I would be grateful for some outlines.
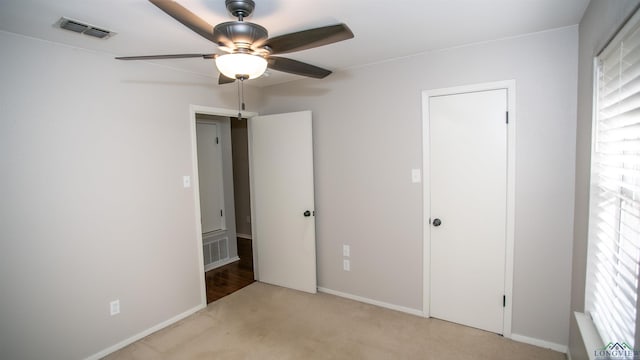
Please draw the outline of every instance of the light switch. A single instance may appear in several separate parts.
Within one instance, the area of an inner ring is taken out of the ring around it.
[[[343,245],[343,256],[346,257],[350,257],[350,246],[348,245]]]
[[[183,176],[183,184],[184,188],[189,188],[191,187],[191,183],[190,176]]]
[[[119,299],[117,299],[115,300],[110,302],[110,315],[112,316],[116,315],[120,313],[120,304]]]
[[[421,181],[421,173],[420,169],[412,169],[411,175],[412,181],[412,183],[420,183]]]

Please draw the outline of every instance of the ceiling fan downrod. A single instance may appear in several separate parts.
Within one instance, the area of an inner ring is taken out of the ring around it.
[[[225,0],[225,4],[227,9],[231,15],[238,18],[239,21],[243,21],[243,18],[250,16],[255,8],[255,4],[253,0]]]

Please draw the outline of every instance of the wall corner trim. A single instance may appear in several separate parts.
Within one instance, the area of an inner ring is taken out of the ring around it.
[[[201,303],[201,304],[162,322],[138,333],[130,337],[111,346],[85,358],[85,360],[96,360],[101,359],[108,355],[129,345],[153,333],[169,326],[193,314],[202,309],[206,308],[206,303]]]

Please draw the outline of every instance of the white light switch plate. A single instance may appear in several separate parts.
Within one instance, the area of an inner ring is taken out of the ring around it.
[[[349,257],[350,255],[350,246],[348,245],[343,245],[343,256],[345,257]]]
[[[420,183],[421,181],[421,173],[420,169],[412,169],[411,175],[412,181],[412,183]]]
[[[110,308],[110,315],[112,316],[116,315],[120,313],[120,304],[119,299],[117,299],[115,300],[110,302],[109,306]]]

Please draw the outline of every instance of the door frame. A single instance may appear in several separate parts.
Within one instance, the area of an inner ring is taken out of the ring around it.
[[[423,313],[425,317],[430,317],[430,275],[431,271],[430,256],[431,241],[430,236],[430,177],[429,151],[430,147],[429,138],[430,134],[429,101],[430,97],[503,89],[507,89],[507,108],[509,113],[507,131],[507,176],[506,233],[505,256],[505,286],[506,304],[504,309],[503,326],[503,336],[511,339],[514,254],[515,196],[516,132],[516,83],[514,79],[505,81],[491,82],[446,88],[426,90],[422,92],[422,133],[423,177]]]
[[[191,177],[191,182],[193,191],[195,211],[194,216],[194,221],[196,237],[197,253],[198,260],[200,288],[201,292],[200,296],[202,304],[206,305],[206,290],[203,247],[202,228],[200,220],[201,213],[200,204],[200,192],[198,172],[197,155],[196,122],[196,114],[202,114],[229,117],[237,117],[238,113],[237,109],[231,109],[211,107],[196,105],[190,105],[189,108],[191,152],[191,166],[193,170]],[[242,117],[248,118],[259,115],[255,112],[243,112]],[[254,270],[256,265],[254,258]]]

